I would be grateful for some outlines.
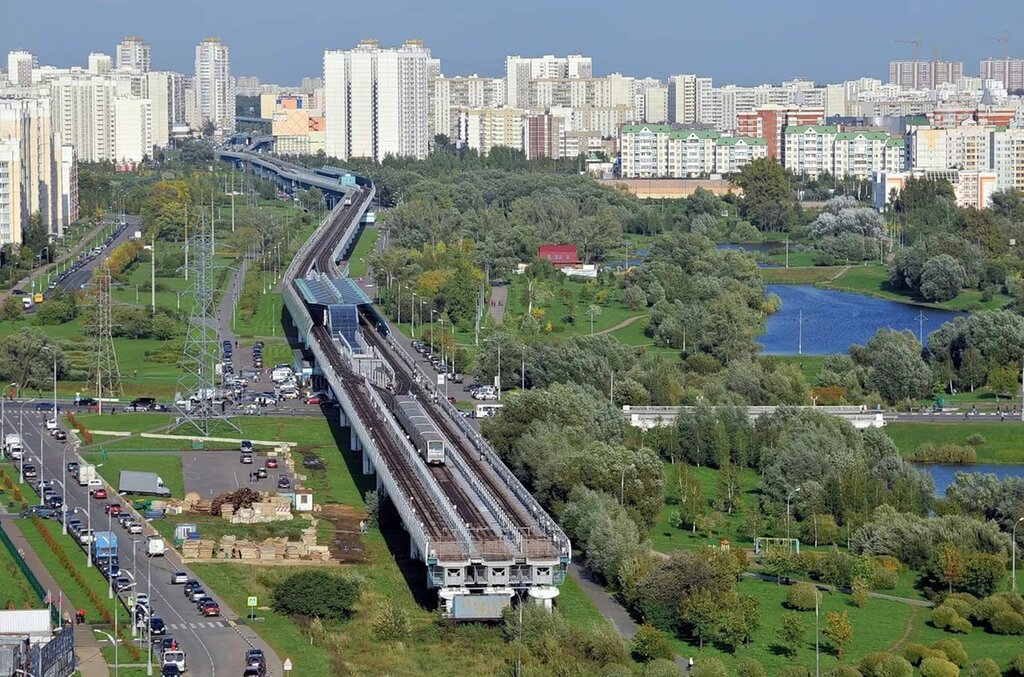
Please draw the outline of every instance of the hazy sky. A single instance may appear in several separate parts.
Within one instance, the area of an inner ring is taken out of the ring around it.
[[[85,65],[89,51],[112,53],[123,34],[141,34],[152,46],[153,68],[192,72],[195,46],[204,36],[219,35],[230,45],[233,74],[258,76],[262,81],[297,85],[301,77],[321,75],[324,48],[347,49],[368,36],[390,45],[411,37],[423,39],[441,61],[444,74],[503,74],[505,54],[582,53],[593,57],[596,75],[619,71],[627,75],[664,77],[672,73],[693,72],[712,76],[716,83],[756,84],[803,76],[823,83],[861,76],[887,77],[887,60],[913,56],[913,46],[895,42],[920,34],[923,54],[930,59],[938,42],[943,56],[965,61],[965,73],[976,76],[978,58],[1002,54],[1002,45],[994,40],[1004,28],[1024,26],[1024,0],[993,0],[977,3],[954,0],[783,0],[779,3],[750,0],[649,0],[638,2],[599,0],[419,0],[87,0],[0,0],[0,53],[23,47],[38,55],[41,64]],[[1011,54],[1024,55],[1024,37],[1009,45]]]

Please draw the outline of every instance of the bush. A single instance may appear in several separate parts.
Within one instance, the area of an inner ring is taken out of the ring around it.
[[[680,673],[679,667],[672,661],[667,659],[657,659],[646,664],[640,673],[641,677],[679,677]],[[705,674],[725,677],[724,667],[722,673],[714,672],[708,672]],[[693,672],[696,673],[696,666]]]
[[[872,589],[879,590],[894,590],[898,584],[899,578],[899,573],[882,567],[878,567],[872,574],[870,582]]]
[[[647,662],[661,658],[672,660],[675,655],[674,651],[665,633],[650,625],[644,624],[639,627],[633,638],[631,648],[631,654],[637,662]]]
[[[977,453],[972,447],[953,444],[938,445],[928,442],[921,445],[905,458],[910,461],[933,463],[945,463],[968,464],[977,462]]]
[[[966,441],[970,446],[975,447],[983,445],[987,442],[986,438],[982,434],[974,433],[967,437]]]
[[[850,666],[841,665],[826,673],[826,677],[863,677],[863,673],[859,670]]]
[[[620,634],[609,623],[596,623],[586,635],[584,641],[588,658],[601,665],[620,664],[627,663],[629,659],[625,644]]]
[[[944,603],[933,609],[931,616],[931,622],[935,627],[955,632],[969,632],[971,628],[970,624],[965,618],[960,615],[952,605]],[[966,623],[966,630],[963,628]]]
[[[860,674],[871,677],[913,677],[913,667],[908,660],[900,656],[886,652],[874,652],[865,655],[858,665]]]
[[[960,670],[955,664],[945,659],[931,657],[923,660],[920,667],[921,677],[959,677]]]
[[[373,623],[373,631],[376,638],[383,641],[401,641],[406,639],[410,632],[410,619],[406,609],[390,600],[385,600],[381,606]]]
[[[923,658],[927,656],[932,650],[920,643],[909,643],[904,647],[902,655],[913,666],[919,665]]]
[[[628,666],[619,664],[610,665],[604,666],[599,673],[600,677],[633,677],[633,671]]]
[[[954,621],[948,629],[951,632],[962,634],[969,634],[973,628],[970,622],[966,619],[960,617],[954,620]]]
[[[701,658],[696,661],[690,673],[690,677],[728,677],[728,673],[724,665],[720,660],[713,658]],[[673,662],[673,667],[675,671],[675,675],[679,675],[679,670]]]
[[[1024,677],[1024,654],[1016,654],[1011,661],[1011,674],[1017,677]]]
[[[737,677],[767,677],[767,673],[761,664],[753,658],[748,656],[741,659],[737,664],[736,673]]]
[[[966,619],[970,618],[974,615],[978,605],[979,600],[968,593],[953,593],[948,595],[944,598],[942,603],[951,607],[962,617]]]
[[[932,643],[931,647],[944,653],[947,659],[962,668],[968,663],[968,655],[960,641],[953,639],[942,639]]]
[[[984,658],[973,661],[967,665],[967,677],[1002,677],[1002,672],[996,662],[989,658]]]
[[[336,620],[349,617],[360,596],[360,584],[353,579],[328,573],[320,570],[309,570],[296,573],[284,579],[273,588],[271,596],[271,605],[274,610],[285,614]]]
[[[810,673],[809,669],[803,666],[790,665],[783,668],[776,673],[776,677],[810,677]]]
[[[817,602],[819,593],[817,589],[812,583],[802,582],[791,587],[787,593],[786,604],[789,608],[805,611],[814,610]]]
[[[1019,635],[1024,634],[1024,616],[1014,611],[1000,611],[993,616],[990,622],[990,627],[994,633],[1006,635]]]

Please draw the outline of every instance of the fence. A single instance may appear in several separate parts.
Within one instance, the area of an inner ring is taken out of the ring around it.
[[[4,530],[0,527],[0,541],[10,554],[18,568],[28,581],[33,590],[37,595],[41,603],[46,603],[47,592],[40,583],[25,561],[12,541]],[[51,621],[55,626],[59,626],[61,622],[59,615],[59,611],[56,606],[50,605]]]

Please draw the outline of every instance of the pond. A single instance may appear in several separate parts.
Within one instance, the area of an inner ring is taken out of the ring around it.
[[[785,355],[801,354],[812,355],[826,355],[847,352],[850,345],[855,343],[864,344],[880,329],[912,330],[916,337],[923,330],[924,339],[944,323],[966,313],[919,307],[853,293],[819,288],[811,285],[767,285],[766,292],[777,294],[782,300],[782,310],[767,318],[766,332],[759,340],[766,354]]]
[[[929,474],[934,479],[937,496],[944,496],[947,487],[954,482],[957,473],[988,474],[994,474],[1001,480],[1011,477],[1024,477],[1024,465],[1004,464],[973,464],[969,465],[947,464],[922,464],[914,463],[914,467]]]

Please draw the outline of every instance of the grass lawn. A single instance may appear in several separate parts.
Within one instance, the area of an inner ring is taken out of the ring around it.
[[[349,257],[349,276],[355,278],[366,276],[369,266],[369,261],[370,257],[374,251],[378,237],[380,233],[380,229],[375,227],[365,227]]]
[[[87,588],[93,590],[96,598],[106,602],[102,608],[93,605],[85,590],[61,564],[55,551],[51,549],[30,520],[17,520],[18,527],[39,558],[61,588],[69,597],[72,604],[85,608],[87,623],[103,623],[102,611],[106,609],[112,612],[111,601],[106,600],[108,584],[96,567],[86,567],[86,555],[70,535],[66,536],[61,535],[61,526],[54,520],[43,520],[42,524],[55,538],[58,547],[84,576]]]
[[[6,547],[1,547],[0,552],[0,601],[2,608],[20,609],[25,608],[39,608],[41,601],[25,576],[18,567],[13,556]]]
[[[797,250],[791,242],[788,260],[790,267],[807,267],[814,266],[818,253],[812,250]],[[768,254],[763,257],[763,260],[780,266],[785,266],[787,261],[784,242],[779,247],[780,252]]]
[[[533,304],[534,310],[543,309],[542,326],[551,324],[553,332],[569,335],[590,335],[591,323],[586,311],[590,305],[597,305],[602,312],[594,318],[593,333],[612,328],[633,317],[645,314],[645,310],[631,311],[619,301],[620,290],[614,286],[602,287],[595,284],[560,278],[555,281],[541,283],[544,299]],[[524,276],[512,276],[508,289],[505,319],[506,326],[517,327],[520,320],[527,312],[528,306],[523,297],[527,282]],[[607,297],[601,304],[595,300],[585,301],[580,297],[591,290],[595,295],[600,292],[607,292]],[[569,314],[571,300],[575,318],[574,323],[565,322],[563,318]]]
[[[150,522],[169,542],[173,543],[175,526],[180,523],[195,523],[198,527],[201,538],[219,540],[223,535],[233,534],[242,539],[260,541],[273,537],[284,537],[294,540],[298,540],[303,529],[310,526],[310,520],[301,518],[285,521],[257,524],[234,524],[220,517],[190,513],[181,515],[172,515],[162,519],[155,519]]]
[[[808,385],[813,386],[823,363],[827,356],[797,355],[786,355],[782,356],[772,356],[769,358],[796,365],[799,367]]]
[[[572,625],[583,628],[588,628],[596,624],[604,624],[608,623],[590,599],[583,591],[576,580],[568,575],[565,581],[559,588],[559,595],[556,599],[556,605],[565,619]]]
[[[1000,294],[987,301],[981,300],[982,292],[975,289],[965,290],[953,300],[942,303],[931,303],[901,290],[894,289],[890,286],[887,266],[873,264],[852,266],[834,281],[823,285],[831,288],[845,290],[907,303],[953,310],[984,310],[1001,308],[1008,300],[1007,296]]]
[[[177,455],[150,453],[110,452],[104,460],[103,453],[94,451],[82,454],[86,461],[97,466],[98,472],[112,487],[118,487],[120,470],[137,470],[157,473],[171,492],[171,497],[184,498],[184,484],[181,457]]]
[[[985,437],[985,443],[975,447],[979,462],[990,463],[1024,463],[1024,449],[1020,442],[1020,429],[1018,425],[997,422],[969,422],[959,423],[931,422],[890,422],[885,429],[902,453],[910,453],[926,442],[941,444],[952,443],[966,445],[967,438],[975,433]]]
[[[89,430],[105,430],[137,433],[142,432],[160,432],[174,421],[174,415],[170,413],[149,413],[145,412],[129,413],[122,412],[112,415],[106,412],[102,415],[90,413],[75,414],[76,420]]]
[[[764,268],[760,270],[762,280],[767,284],[812,284],[821,283],[829,279],[839,271],[840,267],[816,267]]]
[[[1003,671],[1007,671],[1014,656],[1024,652],[1019,638],[1010,639],[1006,636],[997,635],[976,627],[967,635],[952,634],[934,627],[929,623],[930,611],[926,609],[919,609],[910,620],[911,630],[906,642],[916,642],[930,645],[939,639],[955,639],[962,643],[970,660],[985,658],[993,659]]]
[[[739,477],[743,507],[732,515],[726,515],[725,525],[709,538],[701,533],[693,534],[690,529],[680,529],[672,524],[672,517],[678,510],[679,498],[675,483],[675,474],[671,464],[665,463],[663,468],[665,500],[650,534],[650,540],[654,550],[667,553],[682,549],[693,549],[708,545],[717,546],[721,538],[728,538],[734,546],[752,544],[750,540],[737,534],[745,511],[755,509],[755,501],[760,481],[758,474],[749,468],[740,471]],[[716,497],[719,471],[715,469],[704,467],[699,468],[690,466],[690,470],[701,484],[705,497],[709,503]]]
[[[768,582],[745,579],[737,585],[738,592],[758,598],[760,604],[761,626],[753,635],[751,643],[732,654],[720,647],[706,644],[703,649],[698,649],[697,642],[690,643],[679,639],[672,640],[677,653],[684,657],[715,657],[723,661],[731,674],[740,658],[750,656],[760,662],[768,674],[777,674],[786,667],[794,664],[806,667],[813,673],[815,664],[814,612],[792,612],[784,606],[787,587]],[[820,611],[820,658],[822,674],[840,665],[853,665],[864,655],[870,652],[887,650],[899,641],[907,626],[913,607],[903,603],[872,599],[863,610],[852,604],[848,595],[833,593],[823,594]],[[788,613],[799,613],[806,628],[805,641],[792,661],[781,654],[774,645],[783,616]],[[832,645],[824,634],[826,613],[847,611],[853,630],[852,642],[846,647],[844,660],[840,662]],[[919,617],[927,616],[926,612],[918,612]]]

